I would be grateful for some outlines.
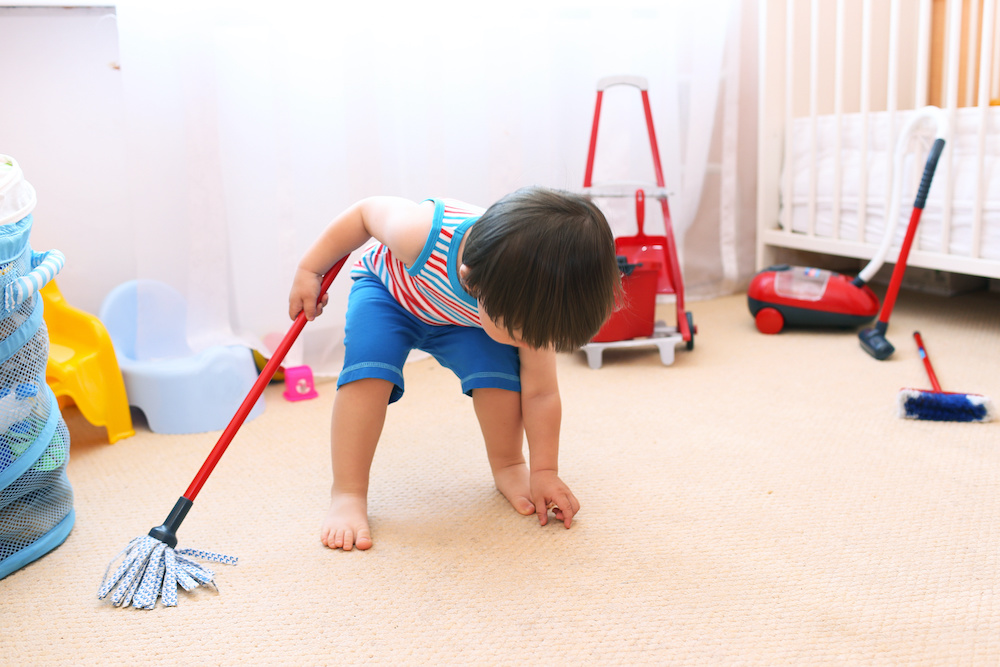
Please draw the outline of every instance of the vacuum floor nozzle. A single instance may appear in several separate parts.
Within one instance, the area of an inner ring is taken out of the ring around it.
[[[886,327],[882,326],[884,322],[879,322],[876,327],[863,330],[858,334],[861,347],[870,355],[878,360],[883,360],[887,359],[894,353],[895,349],[893,345],[885,338],[885,331]]]

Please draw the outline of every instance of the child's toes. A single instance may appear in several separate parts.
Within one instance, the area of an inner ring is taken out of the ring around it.
[[[360,529],[354,543],[359,550],[368,550],[373,544],[369,530],[365,529]]]

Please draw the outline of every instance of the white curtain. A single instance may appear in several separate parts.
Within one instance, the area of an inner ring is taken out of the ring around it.
[[[745,118],[757,106],[740,74],[750,18],[739,0],[506,1],[493,3],[411,2],[346,2],[182,0],[155,3],[134,0],[117,3],[128,144],[129,197],[139,276],[166,281],[181,290],[189,300],[189,336],[194,347],[237,340],[265,349],[288,330],[287,291],[298,258],[333,216],[357,199],[374,194],[392,194],[419,200],[433,196],[456,197],[482,206],[525,184],[581,190],[597,80],[607,75],[638,75],[647,79],[683,270],[693,272],[688,298],[732,291],[754,259],[738,254],[739,235],[752,235],[752,218],[740,216],[754,204],[740,193],[753,191],[752,169],[726,170],[755,126]],[[653,180],[653,168],[639,93],[632,87],[615,87],[604,96],[594,181]],[[308,363],[319,376],[338,373],[348,280],[344,274],[331,289],[332,306],[307,328],[285,363]],[[617,234],[635,233],[634,203],[602,200]],[[647,233],[662,231],[658,207],[647,207]]]

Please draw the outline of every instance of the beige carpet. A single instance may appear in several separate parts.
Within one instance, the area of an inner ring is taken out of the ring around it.
[[[909,333],[919,326],[946,389],[1000,398],[1000,294],[981,293],[949,299],[904,293],[892,319],[889,337],[899,350],[890,361],[877,362],[860,350],[854,332],[756,333],[742,295],[690,304],[700,329],[694,352],[679,350],[673,366],[662,366],[654,349],[607,354],[603,369],[590,370],[581,353],[560,358],[564,408],[562,473],[584,506],[572,530],[518,516],[493,489],[471,405],[450,374],[429,360],[407,366],[407,396],[392,408],[375,463],[370,502],[376,543],[370,552],[333,553],[319,544],[318,529],[329,487],[327,423],[335,389],[325,383],[317,400],[288,404],[275,384],[268,389],[266,414],[245,425],[202,492],[179,533],[180,545],[239,555],[238,567],[217,566],[221,590],[182,594],[178,608],[117,609],[95,598],[107,562],[130,540],[163,520],[216,441],[218,433],[174,438],[141,432],[112,446],[70,408],[74,441],[69,473],[76,492],[77,524],[65,544],[0,582],[0,664],[116,665],[137,662],[213,665],[381,663],[522,664],[997,664],[1000,660],[1000,422],[981,425],[902,421],[892,412],[899,387],[928,385]]]

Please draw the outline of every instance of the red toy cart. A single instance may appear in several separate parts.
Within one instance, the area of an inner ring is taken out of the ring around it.
[[[600,368],[603,349],[655,345],[659,348],[662,363],[669,365],[674,361],[674,346],[683,342],[688,350],[693,349],[696,330],[691,312],[685,311],[683,284],[672,227],[668,201],[645,78],[629,76],[605,77],[598,81],[596,102],[583,187],[586,195],[593,197],[632,197],[632,193],[620,189],[595,186],[592,179],[603,93],[607,88],[617,85],[634,86],[640,90],[652,155],[656,182],[635,190],[637,235],[616,237],[616,251],[625,264],[636,267],[623,280],[627,301],[626,307],[616,311],[592,341],[583,347],[592,368]],[[661,203],[665,234],[658,236],[647,236],[644,231],[645,196],[647,192]],[[662,322],[655,322],[655,294],[674,294],[676,303],[676,327],[671,327]]]

